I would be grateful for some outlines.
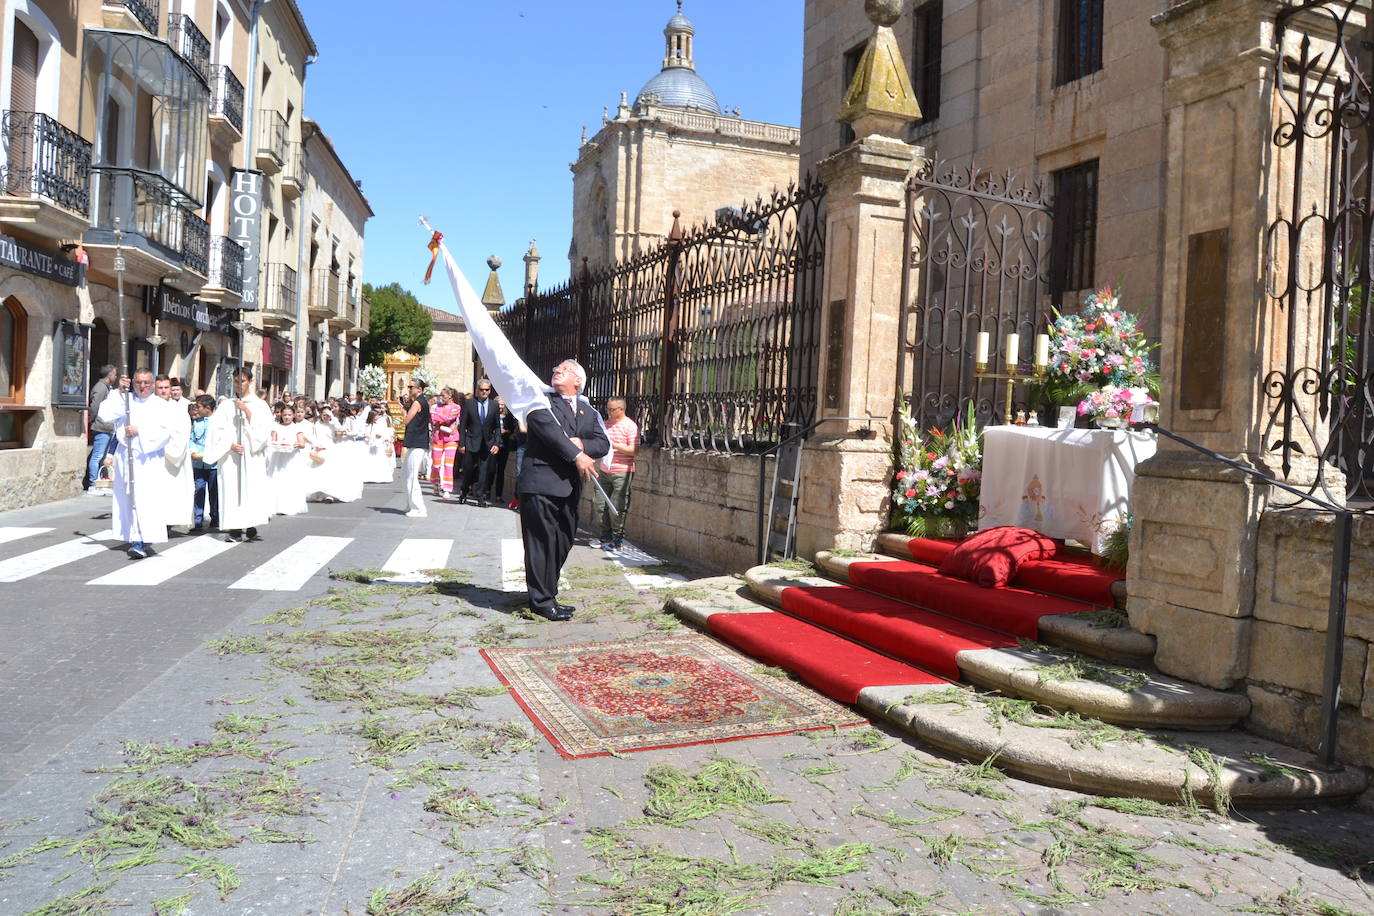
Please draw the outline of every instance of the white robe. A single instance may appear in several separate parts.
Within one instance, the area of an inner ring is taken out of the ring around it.
[[[306,431],[307,424],[293,423],[289,425],[274,425],[271,432],[272,442],[269,457],[269,476],[273,490],[275,514],[284,515],[298,515],[306,512],[306,481],[307,467],[310,463],[306,449],[295,448],[299,435]]]
[[[367,428],[367,440],[368,448],[367,469],[363,477],[365,483],[391,483],[394,478],[395,460],[394,444],[394,434],[389,417],[384,415]]]
[[[311,482],[307,485],[311,496],[329,498],[342,502],[348,502],[360,499],[362,494],[362,476],[355,448],[361,444],[346,438],[342,426],[332,422],[321,421],[314,424],[312,442],[323,461],[315,464],[309,476]]]
[[[173,434],[173,419],[167,403],[155,395],[144,398],[131,397],[127,414],[124,395],[116,387],[98,408],[97,420],[114,424],[119,445],[115,452],[113,487],[112,529],[115,537],[128,542],[161,543],[166,541],[173,482],[167,470],[164,450]],[[125,434],[125,428],[131,425],[138,431],[131,441]],[[128,485],[131,454],[133,481],[131,500]]]
[[[242,399],[252,417],[242,417],[233,398],[222,400],[211,418],[204,460],[218,466],[217,483],[220,502],[219,523],[222,530],[238,530],[266,525],[273,510],[273,499],[267,476],[267,452],[272,424],[272,412],[267,403],[253,393]],[[229,446],[241,442],[244,446],[244,454],[236,454]]]
[[[165,449],[165,460],[168,473],[172,479],[171,487],[172,491],[167,521],[167,525],[179,525],[189,527],[194,524],[194,481],[192,461],[189,457],[189,442],[191,426],[189,411],[190,402],[185,399],[166,401],[173,424],[173,434]]]

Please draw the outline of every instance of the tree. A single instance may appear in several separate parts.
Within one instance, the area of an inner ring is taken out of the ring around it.
[[[431,316],[415,297],[398,283],[375,288],[368,284],[363,285],[363,295],[371,302],[370,327],[360,344],[362,365],[378,365],[389,352],[402,349],[418,356],[425,355],[433,332]]]

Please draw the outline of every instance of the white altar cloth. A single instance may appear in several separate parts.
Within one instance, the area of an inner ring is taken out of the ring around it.
[[[1156,453],[1156,434],[1149,431],[1057,429],[1019,426],[998,426],[985,429],[979,517],[979,530],[1006,524],[1033,529],[1053,538],[1070,538],[1091,546],[1094,553],[1101,553],[1106,537],[1116,526],[1117,520],[1129,510],[1136,465]]]

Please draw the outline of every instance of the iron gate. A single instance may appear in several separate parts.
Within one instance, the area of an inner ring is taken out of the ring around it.
[[[1289,479],[1310,481],[1310,491],[1338,504],[1348,497],[1363,505],[1374,497],[1374,322],[1370,313],[1374,226],[1371,221],[1371,199],[1374,195],[1374,136],[1371,132],[1371,52],[1368,3],[1357,0],[1309,0],[1279,12],[1276,21],[1277,54],[1274,76],[1271,181],[1277,213],[1267,229],[1266,294],[1277,318],[1276,365],[1263,381],[1268,406],[1262,443]],[[1333,470],[1345,474],[1345,492],[1340,492]]]
[[[957,166],[937,160],[926,160],[908,185],[906,232],[907,269],[903,273],[897,385],[919,427],[945,426],[972,401],[980,425],[1000,422],[1003,382],[979,380],[974,375],[977,334],[988,331],[992,341],[990,365],[1000,371],[1006,359],[1002,349],[1008,333],[1020,334],[1016,363],[1024,365],[1033,357],[1034,335],[1046,329],[1052,216],[1043,182],[1027,182],[1010,171],[994,175],[973,165]],[[1013,395],[1015,403],[1024,408],[1027,395],[1023,387]]]

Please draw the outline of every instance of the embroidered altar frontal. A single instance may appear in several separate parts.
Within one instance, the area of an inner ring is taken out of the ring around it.
[[[701,634],[633,638],[610,642],[541,647],[507,647],[482,651],[485,658],[536,725],[563,757],[573,758],[731,740],[861,724],[866,719],[794,682],[767,674],[759,663]]]

